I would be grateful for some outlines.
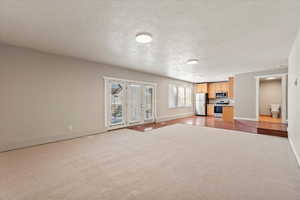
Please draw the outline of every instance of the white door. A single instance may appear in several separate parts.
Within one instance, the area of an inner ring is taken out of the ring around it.
[[[126,92],[125,83],[121,81],[116,81],[110,80],[108,84],[107,83],[108,87],[107,90],[108,94],[106,96],[108,102],[107,107],[108,105],[107,116],[107,125],[111,127],[121,127],[125,125],[126,124],[126,120],[125,116],[126,110],[125,102]]]
[[[127,86],[127,123],[131,125],[137,123],[141,123],[143,122],[142,109],[143,105],[142,98],[142,85],[133,83],[128,83]]]
[[[143,108],[144,117],[144,121],[148,121],[146,122],[153,121],[154,119],[154,87],[152,86],[144,86],[143,98],[144,100],[142,108]]]
[[[105,80],[106,90],[106,96],[105,94],[106,102],[105,108],[106,118],[106,126],[110,129],[114,129],[136,124],[141,124],[145,122],[151,122],[155,120],[155,86],[152,85],[120,80],[109,79]]]

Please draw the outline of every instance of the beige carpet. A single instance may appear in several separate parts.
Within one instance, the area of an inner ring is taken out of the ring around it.
[[[112,133],[98,135],[62,142],[44,145],[0,154],[0,200],[107,200],[238,200],[300,200],[300,172],[286,138],[250,134],[225,130],[178,124],[144,133],[137,132],[130,130],[119,130]]]

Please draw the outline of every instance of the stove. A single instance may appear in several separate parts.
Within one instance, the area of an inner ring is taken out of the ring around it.
[[[221,100],[217,100],[215,103],[214,108],[214,113],[215,117],[220,118],[222,118],[223,112],[223,106],[226,105],[230,104],[230,103],[229,99],[225,99]]]
[[[229,99],[225,99],[221,100],[217,100],[215,103],[215,105],[226,105],[230,104],[230,103]]]

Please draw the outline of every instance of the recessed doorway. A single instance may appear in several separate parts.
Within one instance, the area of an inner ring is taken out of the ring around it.
[[[271,75],[255,77],[257,78],[257,86],[256,95],[257,97],[256,102],[257,108],[256,112],[257,116],[257,121],[265,122],[278,123],[287,123],[287,74],[277,74]]]

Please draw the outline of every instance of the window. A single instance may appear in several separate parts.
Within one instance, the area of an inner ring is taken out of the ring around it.
[[[185,90],[186,94],[186,98],[185,101],[186,99],[185,103],[187,107],[193,106],[192,105],[192,88],[190,87],[186,87]]]
[[[169,108],[184,107],[184,106],[188,107],[192,106],[192,88],[190,87],[186,87],[173,85],[169,85]]]
[[[182,107],[185,106],[185,88],[180,86],[178,88],[178,107]]]
[[[177,95],[178,97],[177,92],[177,87],[174,85],[169,85],[169,108],[173,108],[177,107]]]

